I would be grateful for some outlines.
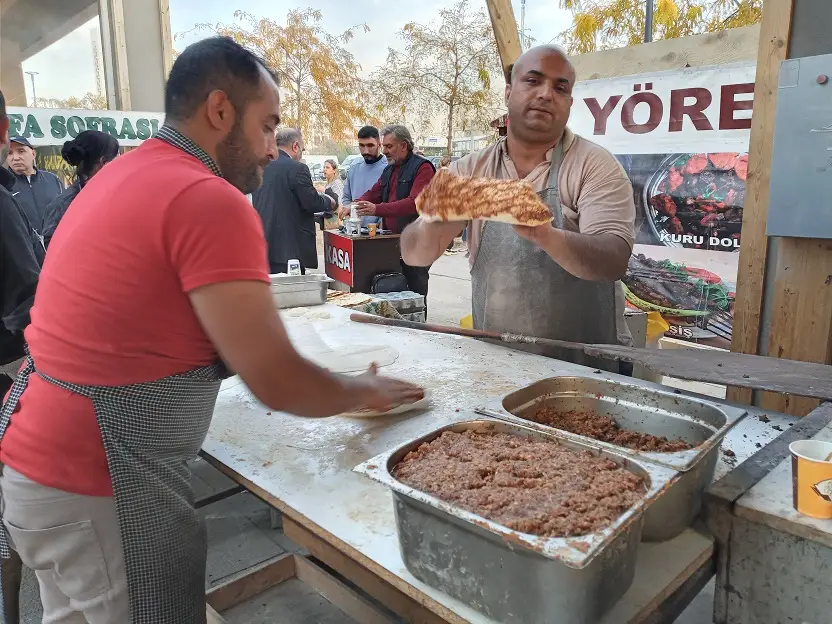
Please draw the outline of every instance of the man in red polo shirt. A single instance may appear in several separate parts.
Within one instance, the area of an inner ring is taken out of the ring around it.
[[[0,549],[6,551],[7,536],[25,564],[37,571],[46,622],[204,624],[205,534],[193,508],[185,461],[195,457],[207,433],[221,379],[236,370],[258,399],[272,408],[307,416],[326,416],[365,407],[380,408],[423,396],[420,388],[369,373],[358,378],[333,375],[302,358],[291,346],[270,295],[265,239],[259,217],[244,196],[260,186],[264,166],[276,156],[275,130],[279,120],[277,81],[261,60],[228,38],[212,38],[193,44],[176,59],[166,86],[166,123],[155,138],[112,163],[86,185],[55,234],[44,266],[26,337],[31,352],[0,414],[0,453],[4,527]]]

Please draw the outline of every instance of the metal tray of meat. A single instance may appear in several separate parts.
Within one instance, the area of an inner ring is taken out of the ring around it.
[[[493,419],[478,419],[441,427],[366,461],[354,470],[388,486],[392,491],[401,554],[406,567],[417,579],[458,599],[498,621],[531,624],[551,623],[556,613],[558,624],[588,624],[596,622],[628,589],[633,579],[637,550],[640,541],[644,508],[657,498],[676,473],[670,470],[602,449],[595,445]],[[518,532],[404,484],[392,476],[392,470],[409,452],[449,431],[462,432],[467,430],[501,433],[556,441],[566,448],[591,451],[594,455],[608,458],[644,479],[647,491],[642,500],[625,512],[608,529],[578,537],[548,538]]]
[[[572,439],[587,441],[612,451],[679,471],[674,483],[647,512],[643,536],[646,541],[664,541],[677,535],[690,525],[700,511],[703,491],[713,479],[721,441],[729,430],[746,414],[745,410],[717,403],[647,382],[613,380],[599,374],[582,376],[563,376],[546,379],[522,388],[475,411],[482,414],[531,427],[543,431],[560,433]],[[589,411],[612,418],[620,428],[685,441],[695,446],[689,450],[663,453],[640,451],[600,441],[532,421],[530,417],[542,406],[552,407],[562,412]]]
[[[334,280],[324,274],[290,275],[271,275],[271,290],[273,297],[279,308],[289,308],[320,305],[326,303],[328,287]]]

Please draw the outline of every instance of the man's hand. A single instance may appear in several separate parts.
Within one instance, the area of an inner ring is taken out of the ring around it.
[[[513,229],[522,237],[545,250],[548,250],[549,246],[553,243],[557,230],[549,223],[538,226],[527,226],[515,225]]]
[[[349,206],[341,206],[338,212],[338,216],[343,220],[348,218],[350,214],[351,210]]]
[[[377,376],[377,364],[372,364],[367,372],[355,378],[356,394],[357,403],[363,408],[378,412],[383,412],[402,405],[416,402],[424,398],[424,389],[410,383],[387,377]]]
[[[376,205],[368,201],[360,201],[356,202],[358,215],[363,217],[364,216],[376,216]]]

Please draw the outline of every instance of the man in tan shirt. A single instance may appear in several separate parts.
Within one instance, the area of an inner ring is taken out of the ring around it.
[[[624,317],[617,280],[623,276],[633,247],[635,210],[631,185],[619,162],[605,149],[571,132],[566,126],[571,108],[575,71],[564,52],[555,46],[539,46],[524,53],[514,65],[506,92],[508,112],[508,135],[504,140],[452,163],[449,170],[457,175],[528,180],[552,209],[553,223],[537,227],[513,226],[496,222],[476,221],[470,224],[469,248],[472,274],[474,326],[478,328],[584,342],[615,344],[619,339],[616,323]],[[403,259],[410,265],[426,265],[438,259],[452,239],[462,231],[466,223],[428,223],[419,218],[404,231],[401,242]],[[579,353],[532,348],[528,350],[618,372],[617,363],[591,358]]]

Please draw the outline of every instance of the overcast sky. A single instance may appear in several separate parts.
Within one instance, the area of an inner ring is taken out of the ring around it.
[[[367,74],[384,62],[388,47],[400,47],[397,31],[408,21],[428,23],[437,15],[438,9],[455,5],[454,0],[425,0],[404,3],[392,0],[309,0],[304,3],[296,0],[170,0],[171,31],[175,34],[190,31],[198,23],[233,22],[233,12],[239,9],[260,17],[268,17],[282,23],[288,11],[313,6],[323,11],[323,27],[335,35],[358,23],[365,23],[372,29],[366,34],[358,34],[347,46]],[[96,91],[95,65],[93,60],[91,30],[97,27],[97,19],[86,24],[25,62],[23,71],[36,71],[37,98],[66,98]],[[553,39],[570,24],[570,14],[558,8],[559,0],[527,0],[526,21],[528,33],[538,42],[544,43]],[[175,46],[179,49],[208,33],[190,33],[183,39],[176,39]],[[484,0],[469,0],[472,8],[486,7]],[[521,0],[514,0],[514,7],[519,25]],[[27,96],[31,104],[31,82],[27,75]]]

